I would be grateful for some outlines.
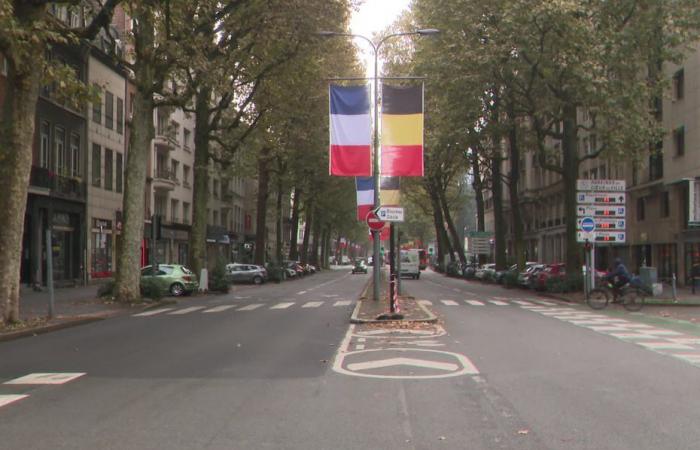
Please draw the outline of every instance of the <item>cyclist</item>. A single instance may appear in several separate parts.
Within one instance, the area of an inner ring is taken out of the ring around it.
[[[615,258],[614,263],[613,270],[608,273],[605,277],[606,280],[612,284],[612,290],[614,294],[615,299],[618,298],[622,287],[629,283],[631,279],[630,273],[626,267],[622,262],[620,258]]]

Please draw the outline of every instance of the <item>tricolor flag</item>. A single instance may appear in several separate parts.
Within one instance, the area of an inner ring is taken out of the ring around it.
[[[382,123],[381,146],[381,175],[390,176],[423,176],[424,172],[423,157],[423,84],[407,87],[394,87],[383,83],[382,88]]]
[[[367,215],[374,207],[374,181],[373,177],[357,177],[356,180],[357,215],[357,221],[363,221],[366,219]]]
[[[369,103],[369,92],[368,85],[349,86],[331,85],[329,89],[330,107],[330,144],[329,171],[331,175],[340,176],[369,176],[372,172],[370,145],[371,141],[371,125]]]
[[[380,177],[380,204],[383,206],[400,206],[400,177]]]

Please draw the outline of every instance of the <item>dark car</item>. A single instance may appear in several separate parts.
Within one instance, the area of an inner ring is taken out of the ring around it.
[[[352,274],[361,273],[367,274],[368,273],[368,269],[366,265],[365,265],[363,261],[359,261],[354,264],[354,265],[352,269]]]

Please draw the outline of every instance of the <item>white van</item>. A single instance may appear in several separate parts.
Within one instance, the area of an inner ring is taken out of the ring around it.
[[[401,250],[400,255],[400,276],[410,276],[411,278],[418,279],[420,278],[419,253],[419,249],[412,249],[408,250]]]

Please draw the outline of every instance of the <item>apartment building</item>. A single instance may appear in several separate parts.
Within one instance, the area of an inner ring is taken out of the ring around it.
[[[700,197],[700,53],[697,46],[680,66],[669,66],[665,68],[673,85],[664,97],[660,110],[660,117],[666,132],[662,142],[639,161],[613,161],[602,158],[588,159],[581,164],[579,177],[587,179],[625,179],[627,187],[627,208],[626,212],[627,238],[625,244],[597,244],[596,259],[599,270],[609,267],[615,257],[620,257],[637,273],[642,266],[656,267],[660,278],[667,280],[675,275],[681,285],[688,280],[692,266],[700,263],[700,229],[693,224]],[[520,160],[519,194],[524,225],[527,259],[551,263],[565,260],[565,223],[563,189],[560,175],[539,167],[534,153],[525,153]],[[601,145],[595,134],[580,133],[579,152],[581,156],[592,153]],[[486,198],[486,230],[493,230],[493,200],[488,192]],[[507,190],[504,186],[505,221],[509,237],[512,230]],[[586,111],[578,111],[579,124],[589,122]],[[512,254],[512,238],[508,237],[507,251]],[[507,174],[510,162],[504,161],[502,171]],[[559,142],[549,142],[555,150],[560,146]],[[690,206],[692,198],[696,203]]]

